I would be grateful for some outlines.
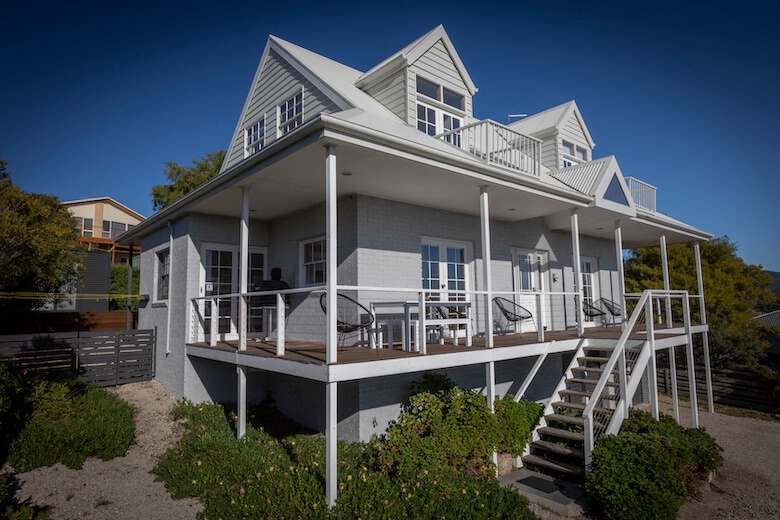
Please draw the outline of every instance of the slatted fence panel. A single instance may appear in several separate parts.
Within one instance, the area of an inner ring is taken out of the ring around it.
[[[154,354],[156,339],[154,330],[131,330],[118,331],[86,331],[67,333],[53,333],[34,335],[0,336],[0,357],[13,360],[21,369],[49,373],[64,373],[77,376],[82,379],[98,386],[109,386],[140,381],[151,380],[154,376]]]
[[[721,369],[712,371],[713,401],[727,405],[772,413],[780,412],[780,396],[770,383],[761,380],[754,372],[747,369]],[[658,373],[658,387],[661,392],[671,394],[671,375],[669,369],[660,369]],[[681,395],[689,396],[689,387],[687,371],[684,367],[677,370],[678,391]],[[701,400],[707,397],[706,377],[702,370],[697,370],[696,379],[697,396]]]

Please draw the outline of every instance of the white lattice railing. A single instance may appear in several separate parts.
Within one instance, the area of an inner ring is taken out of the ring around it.
[[[503,167],[513,171],[538,177],[540,173],[541,147],[542,141],[519,133],[492,120],[484,120],[437,135],[437,137],[465,151],[489,164]]]

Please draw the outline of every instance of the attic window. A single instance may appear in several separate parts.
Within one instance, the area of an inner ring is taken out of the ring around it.
[[[252,125],[245,130],[245,156],[247,157],[261,150],[265,144],[265,119],[263,118]]]
[[[575,147],[574,144],[567,141],[563,141],[562,146],[564,154],[574,157],[574,151]]]
[[[576,158],[581,160],[583,161],[587,161],[587,151],[586,149],[579,146],[577,146],[576,149]]]
[[[286,134],[303,123],[303,90],[279,105],[279,130],[282,136]]]
[[[416,89],[417,93],[445,104],[456,109],[461,110],[465,110],[465,96],[424,78],[417,76],[416,81]]]

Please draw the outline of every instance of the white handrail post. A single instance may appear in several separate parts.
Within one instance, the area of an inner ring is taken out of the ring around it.
[[[628,416],[630,405],[628,393],[626,359],[626,344],[624,343],[620,348],[621,350],[619,360],[618,370],[620,381],[619,380],[620,400],[623,404],[623,409],[624,417]]]
[[[618,271],[618,280],[619,302],[620,303],[622,312],[620,317],[621,329],[625,328],[627,317],[627,311],[625,293],[625,278],[622,249],[622,227],[621,222],[619,219],[615,221],[615,236],[616,256]]]
[[[584,425],[584,432],[585,436],[584,443],[584,463],[586,471],[589,470],[592,464],[592,452],[595,446],[594,431],[592,417],[592,412],[587,414],[583,415]]]
[[[211,310],[210,333],[210,346],[215,347],[217,343],[217,337],[219,314],[218,303],[219,299],[214,295],[211,300]]]
[[[544,322],[542,310],[542,293],[538,291],[535,295],[537,322],[537,338],[539,342],[544,342]]]
[[[662,235],[660,238],[660,242],[662,259],[662,272],[663,276],[664,290],[667,291],[666,302],[666,324],[667,328],[673,328],[673,323],[671,301],[671,297],[668,293],[670,290],[670,283],[668,259],[666,236]]]
[[[427,348],[426,327],[425,323],[426,315],[426,307],[425,292],[421,290],[418,294],[418,304],[419,306],[418,319],[419,324],[418,328],[419,346],[418,351],[423,355],[427,354]]]
[[[276,352],[277,356],[282,356],[285,352],[285,329],[286,325],[285,320],[285,300],[281,293],[276,293],[276,316],[277,332],[276,336],[277,344],[277,348]]]
[[[648,302],[645,306],[645,318],[647,334],[647,339],[651,351],[650,372],[650,389],[651,413],[656,420],[659,420],[658,394],[657,381],[657,371],[654,336],[654,326],[653,313],[652,298],[648,298]]]

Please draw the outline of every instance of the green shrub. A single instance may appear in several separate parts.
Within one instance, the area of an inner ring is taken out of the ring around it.
[[[181,402],[174,411],[175,417],[183,421],[185,433],[178,445],[167,452],[154,471],[175,497],[198,496],[205,507],[202,518],[295,518],[318,519],[457,518],[534,518],[527,508],[527,501],[514,491],[502,488],[494,478],[473,478],[468,472],[449,470],[444,479],[431,468],[441,468],[437,461],[414,466],[421,468],[417,474],[407,467],[401,476],[374,465],[384,447],[380,443],[338,443],[338,502],[332,510],[327,507],[324,490],[325,478],[325,438],[319,434],[295,433],[296,429],[289,421],[285,426],[278,412],[265,407],[250,409],[250,419],[245,437],[236,441],[232,427],[233,415],[220,405]],[[482,415],[465,409],[458,415],[457,410],[474,398],[471,394],[451,389],[446,392],[454,416],[472,418]]]
[[[676,518],[678,510],[686,494],[692,492],[695,482],[722,464],[721,450],[712,437],[702,429],[681,428],[671,417],[662,414],[659,421],[655,421],[650,413],[632,410],[629,418],[625,420],[619,434],[601,437],[592,454],[592,470],[585,481],[585,489],[591,502],[606,518],[665,519]]]
[[[32,376],[28,376],[27,372],[16,366],[5,361],[0,361],[0,466],[6,459],[9,445],[22,429],[32,411],[32,407],[28,398],[32,388]]]
[[[30,397],[32,412],[29,420],[11,444],[8,455],[8,461],[18,471],[26,471],[60,462],[71,468],[79,469],[87,457],[92,456],[107,460],[125,454],[134,437],[133,409],[129,404],[101,389],[74,381],[56,382],[39,379],[34,384]]]
[[[494,404],[497,438],[496,451],[509,453],[516,456],[521,455],[530,440],[532,430],[538,423],[543,413],[543,408],[540,404],[529,401],[515,401],[513,395],[509,394],[501,399],[496,399]]]

